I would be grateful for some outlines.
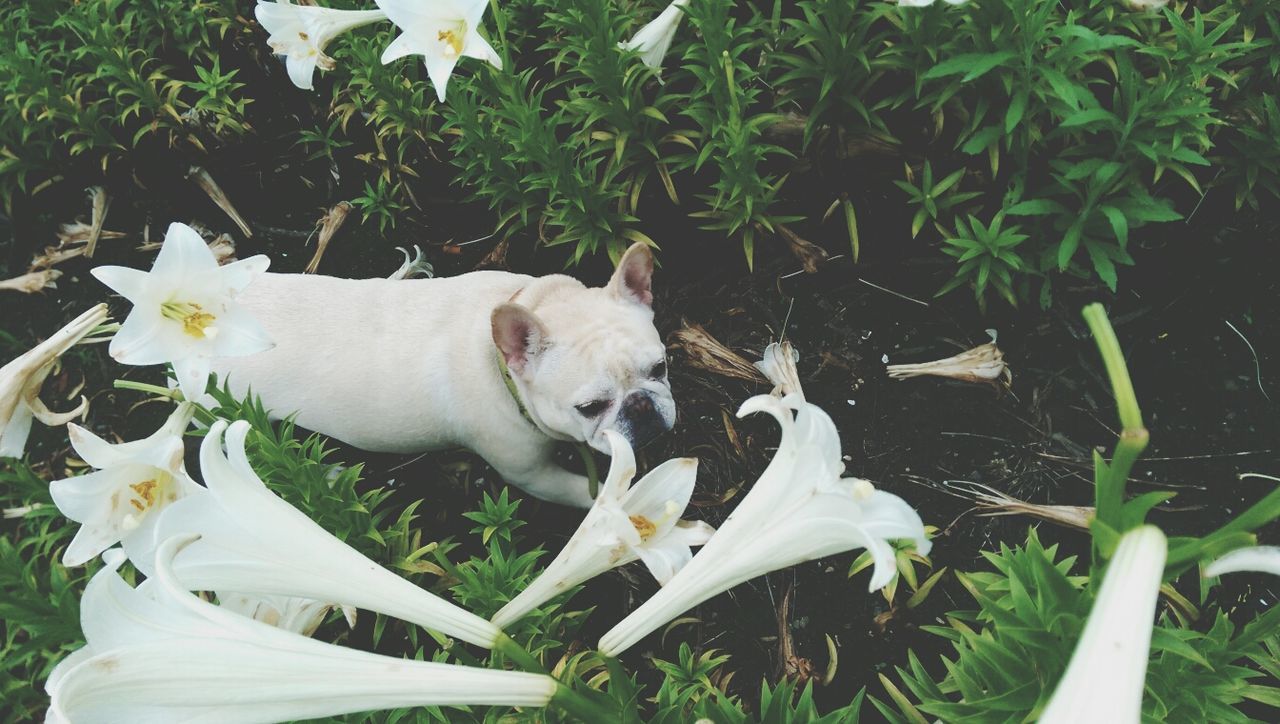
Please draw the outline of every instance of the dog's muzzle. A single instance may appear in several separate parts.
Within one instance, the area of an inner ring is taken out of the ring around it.
[[[619,416],[625,423],[624,431],[634,449],[642,447],[666,431],[671,428],[656,407],[651,397],[643,392],[634,392],[623,401]]]

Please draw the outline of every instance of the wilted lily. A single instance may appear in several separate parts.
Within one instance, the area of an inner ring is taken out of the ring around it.
[[[107,319],[107,305],[99,304],[69,323],[42,343],[0,368],[0,457],[18,457],[22,456],[34,417],[50,427],[65,424],[87,410],[88,400],[83,398],[80,406],[68,413],[53,413],[39,399],[40,389],[59,357],[82,340]]]
[[[81,603],[81,623],[88,645],[71,654],[54,669],[45,686],[52,699],[47,722],[231,721],[268,722],[308,719],[376,709],[412,706],[467,705],[545,706],[557,691],[556,681],[544,675],[483,669],[384,656],[324,643],[250,619],[206,602],[189,593],[173,571],[173,557],[197,536],[184,536],[167,540],[158,548],[154,578],[134,589],[115,572],[124,558],[116,550],[105,556],[108,565],[88,583]]]
[[[30,294],[41,292],[46,289],[57,289],[56,280],[62,275],[61,271],[54,269],[46,269],[35,271],[5,280],[0,280],[0,290],[7,290]]]
[[[889,539],[913,539],[920,554],[927,554],[930,547],[919,515],[900,497],[878,490],[867,480],[840,477],[843,470],[839,437],[832,421],[820,408],[793,397],[782,400],[764,394],[747,400],[738,415],[764,411],[776,417],[782,428],[782,441],[772,461],[748,494],[700,552],[657,593],[602,637],[598,648],[607,655],[617,655],[660,626],[699,603],[738,584],[771,571],[855,548],[868,548],[875,562],[869,590],[885,587],[896,573],[895,552]]]
[[[1039,720],[1043,724],[1103,721],[1119,724],[1136,723],[1141,720],[1142,699],[1156,606],[1167,554],[1167,543],[1164,534],[1155,526],[1142,526],[1124,534],[1109,564],[1083,632],[1064,674]]]
[[[415,0],[376,0],[378,5],[402,32],[384,51],[381,60],[384,65],[409,55],[422,55],[429,76],[435,88],[440,102],[445,102],[447,82],[460,58],[469,57],[486,61],[498,69],[502,68],[502,60],[493,48],[478,32],[484,12],[488,4],[488,0],[433,0],[426,2]]]
[[[255,6],[255,16],[269,35],[268,42],[274,53],[285,57],[289,78],[299,88],[312,91],[314,70],[318,67],[325,71],[335,68],[335,61],[324,53],[325,46],[336,36],[358,27],[387,19],[387,14],[380,10],[343,10],[307,5],[292,5],[288,0],[264,1]]]
[[[198,533],[203,537],[183,550],[173,563],[176,576],[193,589],[300,597],[384,613],[492,649],[501,633],[493,624],[436,596],[378,565],[328,532],[266,488],[250,466],[244,447],[249,424],[241,420],[230,425],[218,420],[209,429],[200,449],[201,472],[208,489],[178,502],[165,511],[156,526],[155,543],[175,535]],[[151,574],[150,551],[126,545],[130,557],[144,573]],[[221,450],[225,431],[227,455]]]
[[[697,461],[691,458],[672,459],[658,466],[632,487],[630,482],[635,473],[635,460],[630,446],[623,437],[607,430],[612,456],[609,473],[594,503],[578,528],[560,553],[536,580],[493,617],[493,623],[504,628],[544,602],[580,583],[611,569],[641,559],[660,584],[664,584],[693,557],[689,547],[704,544],[715,530],[705,523],[679,520],[691,497],[696,475]]]
[[[142,440],[113,444],[74,424],[67,424],[73,450],[97,472],[54,481],[50,485],[50,493],[59,510],[69,519],[82,524],[64,554],[63,564],[67,566],[81,565],[116,543],[123,541],[143,541],[149,547],[159,511],[171,503],[202,489],[187,476],[183,464],[184,448],[182,436],[195,410],[191,403],[181,403],[159,430]]]
[[[925,363],[889,365],[886,370],[892,379],[903,379],[928,375],[946,377],[963,381],[996,384],[1002,377],[1007,382],[1011,381],[1011,374],[1003,359],[1003,353],[996,345],[996,334],[994,330],[987,330],[992,342],[973,348],[952,357]]]
[[[635,50],[640,54],[641,60],[645,65],[656,70],[660,70],[664,59],[673,41],[676,32],[685,14],[683,8],[688,5],[689,0],[675,0],[653,20],[641,28],[630,40],[619,43],[619,47],[625,50]]]
[[[762,354],[762,360],[752,364],[775,386],[772,395],[785,398],[790,395],[795,395],[801,400],[805,399],[796,366],[799,355],[789,342],[783,341],[769,344]]]
[[[115,265],[93,268],[92,275],[135,305],[110,344],[110,355],[123,364],[146,365],[172,362],[183,395],[194,400],[204,394],[213,358],[249,355],[274,346],[259,323],[232,299],[268,268],[269,260],[262,254],[220,267],[214,255],[197,232],[185,224],[172,223],[150,273]]]
[[[1202,574],[1206,577],[1214,577],[1230,573],[1247,572],[1259,572],[1280,575],[1280,546],[1251,546],[1232,551],[1222,556],[1205,568]]]
[[[217,592],[218,605],[225,609],[281,629],[310,637],[322,623],[333,605],[305,598],[281,596]],[[348,626],[354,629],[356,622],[356,610],[352,607],[342,607]]]

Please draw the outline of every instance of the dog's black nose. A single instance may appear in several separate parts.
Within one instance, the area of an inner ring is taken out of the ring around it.
[[[626,423],[629,440],[634,448],[642,447],[669,429],[664,419],[655,406],[651,397],[642,392],[634,392],[623,401],[620,416]]]

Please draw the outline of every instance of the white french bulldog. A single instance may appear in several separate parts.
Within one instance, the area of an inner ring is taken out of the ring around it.
[[[584,441],[601,452],[610,452],[603,432],[615,429],[637,448],[674,425],[675,408],[667,377],[664,346],[653,324],[651,281],[653,258],[648,248],[638,243],[626,251],[608,285],[593,289],[564,274],[535,277],[495,271],[472,272],[451,278],[411,280],[349,280],[305,274],[265,274],[248,287],[238,299],[262,324],[277,344],[272,350],[245,357],[218,360],[215,370],[237,396],[250,390],[279,415],[295,412],[300,425],[369,451],[407,453],[462,446],[481,455],[505,480],[544,500],[581,507],[591,506],[586,478],[559,467],[552,458],[555,440]],[[504,361],[514,388],[504,381]]]

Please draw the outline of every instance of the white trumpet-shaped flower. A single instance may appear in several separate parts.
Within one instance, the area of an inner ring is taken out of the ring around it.
[[[65,424],[86,411],[89,403],[84,397],[78,407],[66,413],[53,413],[39,399],[40,389],[60,356],[83,339],[107,319],[107,305],[98,304],[69,323],[43,342],[0,368],[0,457],[21,457],[31,429],[33,417],[47,425],[54,426]]]
[[[1204,577],[1214,577],[1230,573],[1247,572],[1259,572],[1280,575],[1280,546],[1251,546],[1232,551],[1222,556],[1206,567],[1203,572]]]
[[[415,706],[460,705],[545,706],[557,689],[553,678],[536,674],[491,670],[383,656],[318,641],[247,618],[204,601],[189,592],[172,569],[173,556],[198,536],[182,536],[167,540],[157,549],[156,576],[134,589],[115,572],[123,559],[118,550],[107,553],[107,565],[88,584],[82,598],[81,623],[88,644],[59,663],[45,684],[52,701],[46,722],[271,722],[317,718],[369,710]]]
[[[685,13],[683,8],[688,5],[689,0],[674,0],[653,20],[644,26],[629,40],[618,43],[623,50],[636,50],[640,55],[641,61],[647,66],[659,71]]]
[[[930,547],[919,515],[900,497],[878,490],[867,480],[840,477],[843,471],[839,438],[832,420],[819,408],[792,396],[782,400],[764,394],[747,400],[738,415],[764,411],[776,417],[782,428],[782,442],[769,465],[749,493],[696,556],[657,593],[602,637],[598,647],[604,655],[617,655],[660,626],[708,598],[764,573],[856,548],[867,548],[875,561],[869,589],[875,590],[889,584],[896,572],[895,552],[889,539],[914,539],[917,551],[926,555]]]
[[[316,524],[313,520],[269,491],[250,466],[244,448],[249,425],[241,420],[229,426],[218,420],[209,430],[200,448],[201,471],[208,490],[178,502],[165,511],[158,522],[154,543],[175,535],[198,532],[203,538],[184,549],[174,562],[175,575],[194,590],[227,591],[297,597],[380,612],[485,647],[493,647],[501,633],[493,624],[419,587],[375,563]],[[125,547],[131,558],[145,574],[151,572],[148,562],[154,557],[147,551]],[[225,431],[227,455],[221,450]]]
[[[1141,719],[1142,699],[1156,606],[1167,554],[1167,542],[1163,533],[1155,526],[1143,526],[1124,534],[1109,564],[1082,634],[1064,674],[1039,720],[1043,724],[1062,724],[1078,722],[1110,722],[1116,724],[1138,723]]]
[[[503,63],[494,48],[478,32],[488,0],[376,0],[378,5],[402,32],[384,51],[381,58],[383,65],[410,55],[421,55],[440,102],[445,102],[447,82],[460,58],[469,57],[484,60],[500,70]]]
[[[219,606],[272,626],[310,637],[323,622],[333,605],[310,599],[296,597],[237,593],[219,591],[217,597]],[[356,610],[351,607],[341,607],[349,627],[354,629],[356,622]]]
[[[698,462],[691,458],[672,459],[658,466],[632,487],[630,483],[635,474],[635,459],[630,446],[620,434],[606,431],[612,457],[608,476],[582,522],[560,553],[532,583],[494,616],[492,622],[504,628],[548,600],[576,585],[611,569],[641,559],[660,584],[665,584],[693,557],[689,547],[704,544],[715,530],[705,523],[679,520],[691,499]]]
[[[268,268],[269,260],[262,254],[220,267],[214,255],[198,233],[186,224],[172,223],[150,272],[116,266],[98,267],[92,270],[94,277],[133,303],[133,308],[111,342],[109,352],[120,363],[134,365],[172,363],[183,395],[191,401],[204,394],[214,358],[248,355],[271,348],[273,343],[258,322],[232,299]]]
[[[113,445],[75,424],[68,424],[69,439],[77,455],[97,471],[50,483],[50,493],[59,510],[68,518],[82,525],[64,554],[63,564],[67,566],[81,565],[116,543],[124,541],[149,547],[160,511],[178,499],[203,490],[187,475],[183,464],[184,448],[182,436],[194,413],[194,405],[183,402],[157,431],[144,439]]]
[[[299,89],[312,90],[314,70],[318,67],[325,71],[335,68],[335,61],[323,52],[325,48],[335,37],[358,27],[387,19],[387,15],[381,10],[343,10],[307,5],[293,5],[287,0],[261,0],[255,8],[256,18],[269,34],[268,43],[274,53],[284,57],[290,79]]]

